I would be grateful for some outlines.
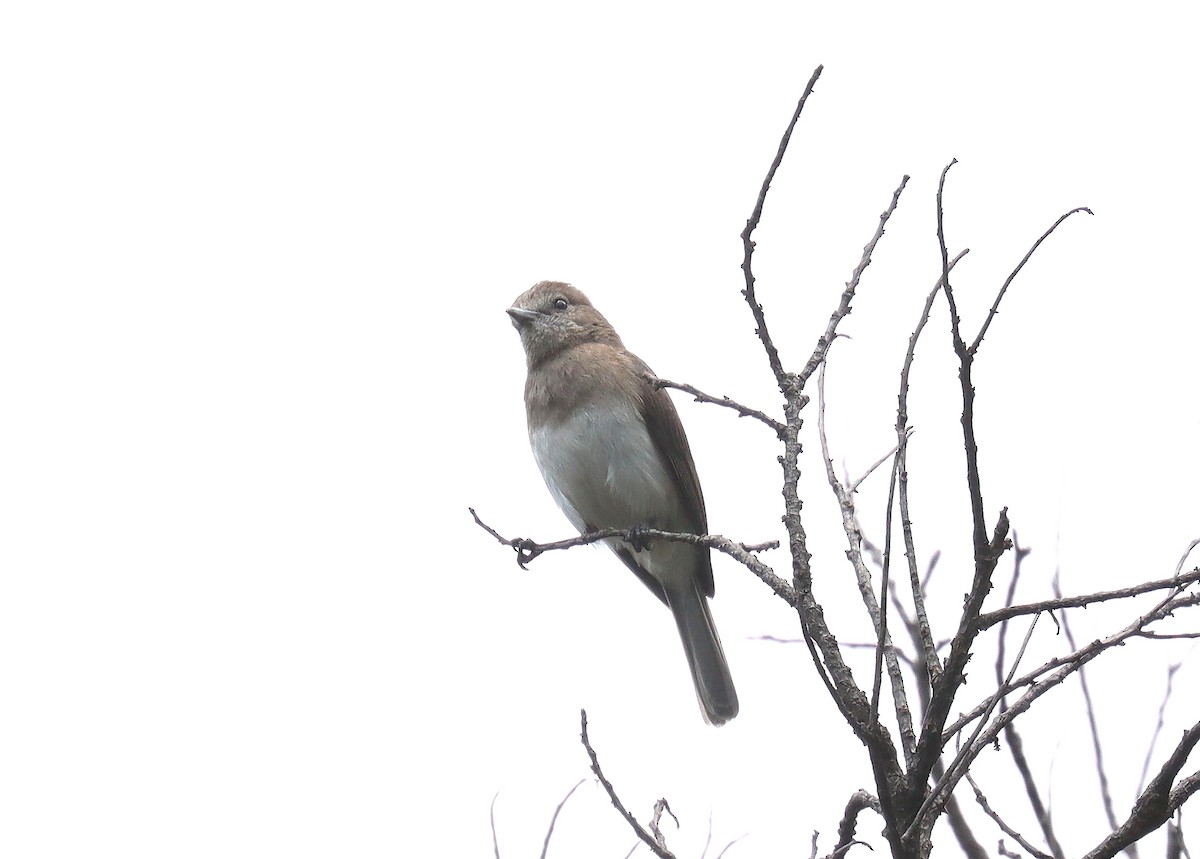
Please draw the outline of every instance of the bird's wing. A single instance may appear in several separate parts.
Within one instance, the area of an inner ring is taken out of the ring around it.
[[[707,534],[707,516],[701,488],[690,448],[679,416],[668,394],[642,380],[641,413],[655,446],[669,464],[672,478],[687,513],[689,530],[697,534]],[[701,554],[703,561],[696,570],[701,593],[712,597],[714,589],[709,553],[705,549]],[[632,355],[639,378],[642,373],[653,374],[649,367]]]

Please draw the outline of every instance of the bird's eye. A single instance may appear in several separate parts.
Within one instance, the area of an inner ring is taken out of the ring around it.
[[[553,305],[555,309],[561,311],[566,310],[568,306],[568,302],[565,298],[559,297],[554,300]]]

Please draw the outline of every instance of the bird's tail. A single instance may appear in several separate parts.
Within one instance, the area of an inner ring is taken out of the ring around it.
[[[708,606],[708,600],[693,586],[676,592],[668,591],[667,599],[679,631],[699,702],[706,722],[719,726],[735,717],[739,710],[737,695],[721,643]]]

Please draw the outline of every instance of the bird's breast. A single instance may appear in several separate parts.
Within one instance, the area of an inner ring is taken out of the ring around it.
[[[682,506],[671,478],[636,406],[622,398],[581,405],[558,420],[533,429],[530,434],[534,456],[550,491],[566,515],[578,529],[651,525],[667,528],[681,526]]]

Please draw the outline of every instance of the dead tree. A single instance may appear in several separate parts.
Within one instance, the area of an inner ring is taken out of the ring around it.
[[[654,378],[656,386],[674,388],[767,424],[781,443],[781,487],[791,576],[782,577],[760,555],[765,546],[749,546],[721,536],[645,531],[644,538],[694,542],[728,554],[753,573],[796,612],[803,643],[832,701],[865,750],[876,791],[851,796],[830,856],[841,856],[854,845],[857,817],[867,809],[880,816],[893,859],[923,859],[931,853],[933,824],[945,814],[962,850],[973,859],[988,857],[954,797],[965,779],[985,813],[1027,854],[1043,859],[1064,857],[1051,818],[1022,757],[1017,722],[1042,696],[1118,646],[1136,638],[1197,637],[1194,608],[1200,603],[1200,568],[1185,569],[1187,559],[1200,540],[1189,545],[1173,574],[1119,589],[1018,604],[1012,599],[1024,549],[1015,546],[1006,509],[988,518],[976,435],[974,366],[1007,289],[1038,248],[1067,218],[1090,209],[1077,207],[1063,214],[1037,239],[1001,285],[983,322],[971,333],[960,319],[951,275],[967,250],[952,254],[946,244],[942,200],[950,164],[942,171],[937,194],[937,232],[942,265],[918,315],[899,377],[895,448],[875,465],[891,464],[883,546],[877,547],[866,538],[855,507],[855,486],[833,472],[822,419],[818,431],[827,479],[841,511],[850,562],[874,630],[874,671],[866,689],[855,680],[847,660],[847,645],[840,642],[813,590],[813,575],[799,487],[803,451],[799,435],[815,378],[819,418],[823,418],[823,367],[863,275],[910,177],[901,179],[811,354],[798,370],[786,368],[773,341],[765,309],[756,296],[752,241],[773,179],[822,69],[818,67],[809,81],[782,138],[742,235],[744,296],[782,401],[782,419],[683,383]],[[959,617],[943,624],[955,632],[944,642],[934,640],[924,593],[932,563],[920,563],[909,506],[907,460],[909,379],[916,347],[939,299],[949,307],[950,343],[958,364],[965,488],[970,501],[973,568]],[[1111,829],[1098,839],[1085,859],[1104,859],[1132,849],[1137,841],[1170,821],[1200,788],[1200,771],[1181,776],[1200,735],[1199,720],[1178,741],[1154,776],[1146,781],[1131,812],[1122,821],[1105,795]],[[1019,832],[1003,820],[972,779],[971,768],[982,752],[1003,738],[1011,749],[1041,831],[1039,839]],[[1021,666],[1035,624],[1042,615],[1069,631],[1068,611],[1104,602],[1128,607],[1128,621],[1105,636],[1078,646],[1069,635],[1070,651],[1031,668]],[[962,701],[966,666],[987,635],[999,646],[994,691],[977,701]],[[635,832],[658,857],[672,856],[655,824],[649,832],[622,805],[588,739],[585,713],[582,734],[593,770]],[[503,537],[475,519],[500,541],[516,549],[522,566],[543,553],[625,534],[605,530],[550,544]],[[988,596],[998,582],[998,565],[1007,554],[1013,556],[1013,572],[1004,606],[986,610]],[[1023,640],[1012,657],[1005,656],[1008,627],[1017,619],[1030,621]],[[905,560],[896,574],[891,534],[897,513]],[[1181,633],[1161,632],[1164,620],[1187,613],[1193,626]],[[1172,824],[1167,843],[1177,856],[1183,848],[1178,824]],[[897,629],[908,639],[903,648],[892,641]],[[885,710],[885,686],[892,704]],[[1148,606],[1133,601],[1145,595]]]

